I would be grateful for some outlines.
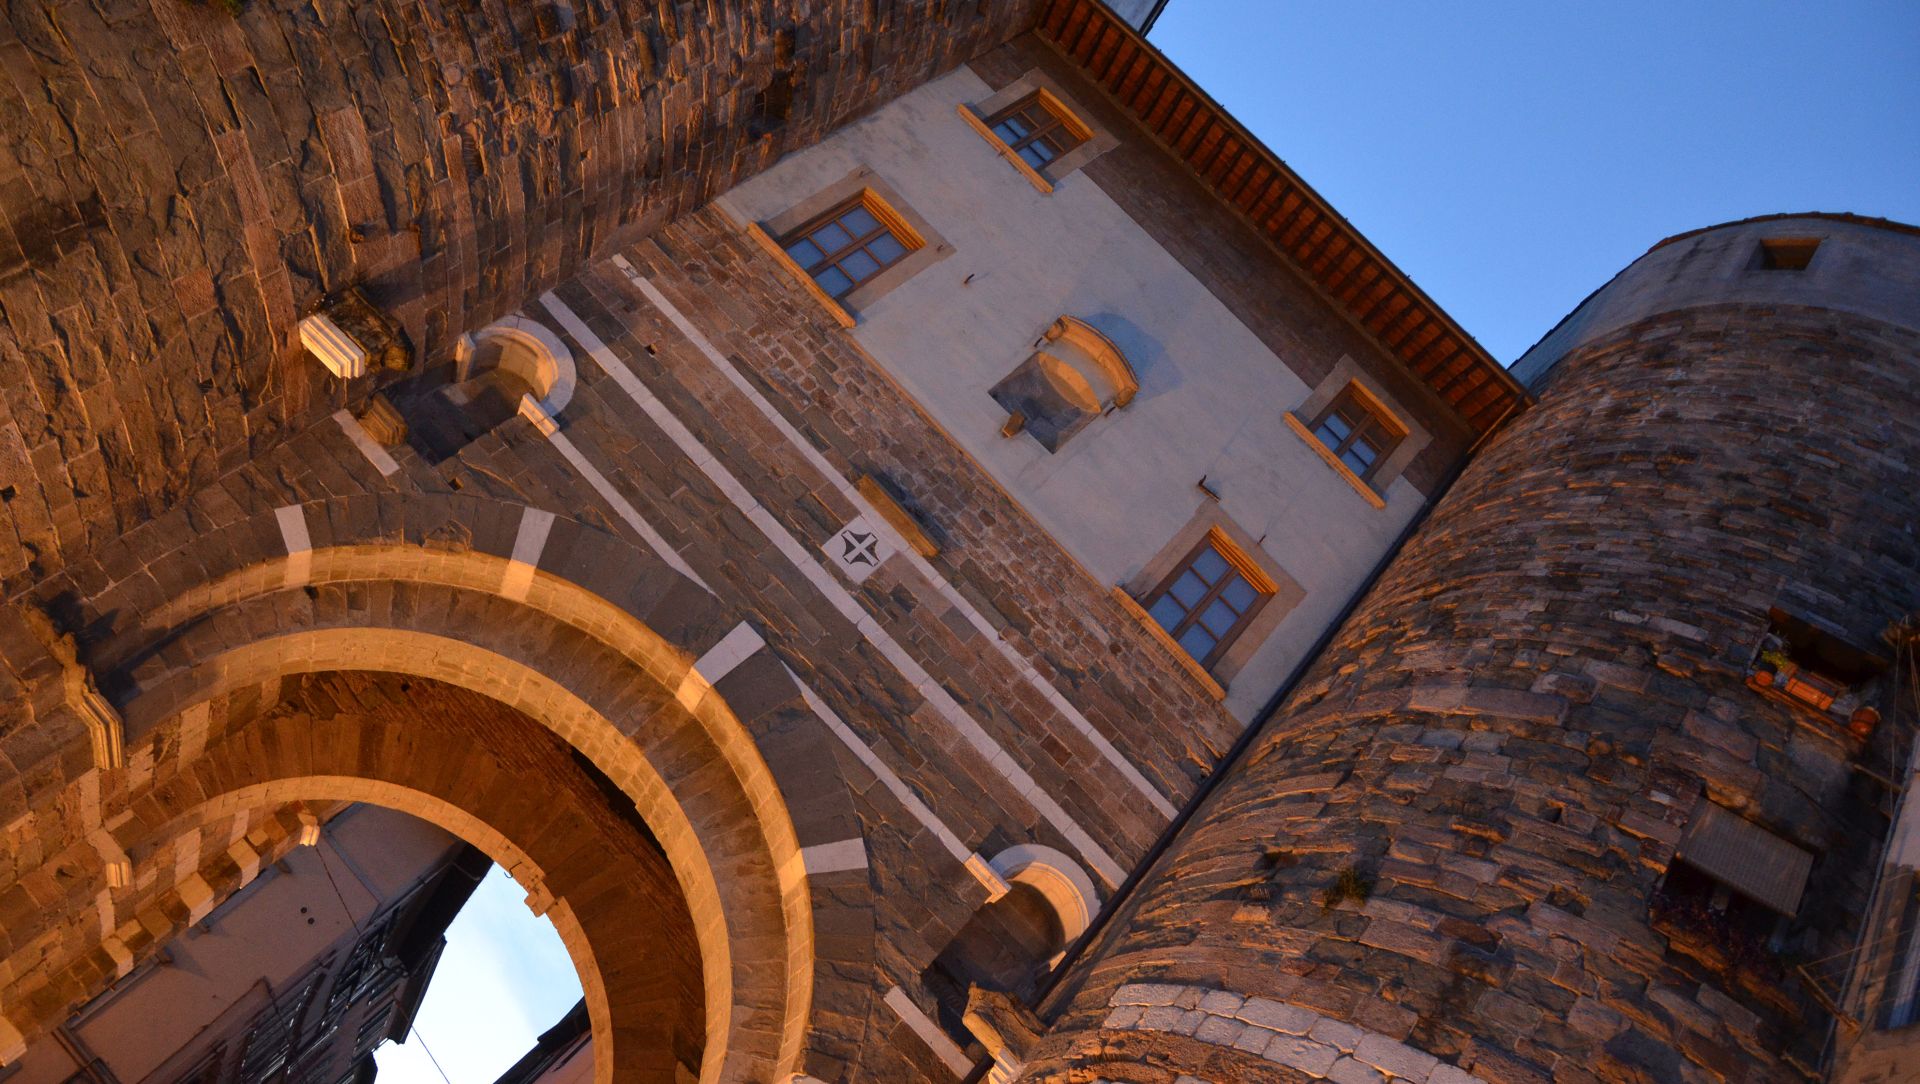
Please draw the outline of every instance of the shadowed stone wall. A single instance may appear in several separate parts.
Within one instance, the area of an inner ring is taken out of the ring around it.
[[[1301,1079],[1556,1082],[1786,1081],[1817,1062],[1827,1023],[1793,966],[1850,950],[1884,824],[1879,787],[1854,765],[1886,773],[1886,750],[1745,683],[1772,605],[1818,621],[1871,649],[1884,626],[1920,604],[1920,478],[1920,332],[1863,316],[1794,306],[1708,303],[1651,315],[1575,344],[1537,389],[1541,400],[1487,446],[1121,918],[1090,964],[1058,993],[1068,1012],[1022,1080]],[[1768,952],[1742,954],[1652,915],[1649,907],[1688,824],[1710,800],[1814,855],[1808,892]],[[1844,231],[1826,241],[1835,273],[1880,274],[1870,263],[1852,265]]]
[[[93,543],[170,508],[188,492],[396,373],[356,381],[349,392],[299,349],[294,324],[324,296],[356,284],[403,327],[417,354],[445,356],[461,333],[482,326],[567,275],[588,255],[672,219],[796,147],[1030,26],[1037,0],[703,4],[662,0],[420,3],[413,0],[251,0],[234,16],[221,3],[57,1],[8,5],[0,20],[0,528],[0,585],[41,578]]]

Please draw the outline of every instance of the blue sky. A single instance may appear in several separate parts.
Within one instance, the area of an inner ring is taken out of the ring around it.
[[[1337,3],[1310,0],[1171,0],[1149,38],[1311,184],[1503,362],[1511,362],[1590,292],[1664,236],[1727,220],[1778,211],[1844,211],[1920,222],[1920,3],[1731,3],[1713,0],[1597,3]]]
[[[415,1021],[415,1033],[405,1044],[388,1044],[376,1051],[380,1084],[490,1084],[530,1049],[537,1036],[558,1021],[581,997],[578,977],[555,930],[547,919],[534,916],[525,904],[525,891],[495,865],[446,932],[448,943]]]

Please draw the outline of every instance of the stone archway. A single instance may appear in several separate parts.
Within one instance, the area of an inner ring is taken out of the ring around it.
[[[181,833],[246,810],[312,800],[369,802],[418,816],[476,844],[528,889],[529,905],[552,920],[578,971],[595,1033],[598,1081],[675,1081],[700,1068],[708,1041],[700,949],[691,914],[663,850],[637,816],[609,802],[603,785],[564,742],[536,721],[496,700],[442,682],[388,672],[328,670],[287,676],[269,699],[251,684],[226,693],[225,730],[199,755],[154,785],[116,834],[138,862],[149,851],[166,851]]]
[[[857,819],[827,747],[833,742],[783,665],[707,591],[624,540],[590,526],[511,503],[476,498],[375,495],[284,507],[203,533],[153,564],[153,577],[85,596],[87,612],[118,616],[92,646],[89,660],[125,720],[129,742],[160,762],[179,754],[158,732],[232,691],[314,672],[379,671],[440,681],[506,704],[569,745],[637,809],[661,845],[695,922],[708,1024],[703,1081],[783,1079],[818,1065],[827,1071],[860,1043],[857,1027],[872,997],[873,923],[867,891],[843,885],[816,897],[802,851],[845,842]],[[703,660],[722,640],[738,641],[743,632],[751,645],[716,673]],[[546,533],[545,550],[528,556],[520,545],[531,523]],[[96,984],[104,956],[96,950],[88,967]],[[163,598],[146,589],[155,580],[173,585]],[[816,922],[834,932],[816,943]]]
[[[629,541],[593,526],[506,500],[420,493],[354,495],[242,514],[178,533],[177,547],[145,557],[137,576],[112,566],[79,569],[63,619],[87,629],[86,664],[124,723],[130,767],[89,773],[40,803],[34,822],[65,849],[47,859],[73,871],[58,907],[10,937],[48,947],[30,983],[5,986],[0,1028],[34,1036],[154,949],[140,925],[154,916],[155,877],[169,885],[174,863],[135,860],[133,888],[103,892],[132,837],[113,842],[146,790],[223,734],[205,706],[307,674],[371,671],[442,682],[510,707],[584,758],[657,838],[694,922],[707,1026],[701,1081],[785,1080],[798,1074],[833,1076],[860,1048],[874,1003],[877,930],[870,887],[830,867],[815,874],[817,857],[865,849],[835,738],[777,655],[716,596]],[[216,850],[202,856],[205,879],[217,897],[245,882],[246,872]],[[291,812],[260,809],[262,857],[299,827]],[[166,917],[177,931],[189,916],[176,900]]]

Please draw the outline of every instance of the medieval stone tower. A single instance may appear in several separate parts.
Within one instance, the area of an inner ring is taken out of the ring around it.
[[[1888,795],[1913,735],[1876,734],[1873,711],[1894,652],[1880,633],[1920,605],[1920,230],[1838,216],[1782,216],[1715,227],[1663,241],[1586,301],[1517,365],[1539,399],[1485,446],[1125,910],[1092,964],[1064,984],[1072,1005],[1023,1080],[1079,1080],[1065,1068],[1097,1065],[1112,1079],[1263,1079],[1269,1062],[1331,1075],[1344,1050],[1399,1077],[1433,1080],[1576,1081],[1798,1080],[1818,1062],[1825,1018],[1791,966],[1847,954],[1868,897]]]
[[[1138,32],[1162,3],[1085,0],[243,0],[41,0],[0,14],[0,1071],[7,1084],[365,1084],[431,974],[448,873],[497,864],[554,927],[580,975],[584,1004],[513,1080],[726,1084],[885,1082],[1628,1084],[1900,1080],[1920,1039],[1920,802],[1899,802],[1912,736],[1910,632],[1882,635],[1920,605],[1920,234],[1845,214],[1754,219],[1666,240],[1588,300],[1511,371]]]

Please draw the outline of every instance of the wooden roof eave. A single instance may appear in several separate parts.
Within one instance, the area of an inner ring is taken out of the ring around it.
[[[1475,431],[1483,432],[1528,396],[1524,388],[1423,291],[1316,192],[1165,57],[1096,0],[1054,0],[1037,25],[1042,38],[1078,66],[1178,158],[1228,207],[1240,214],[1334,303]]]

